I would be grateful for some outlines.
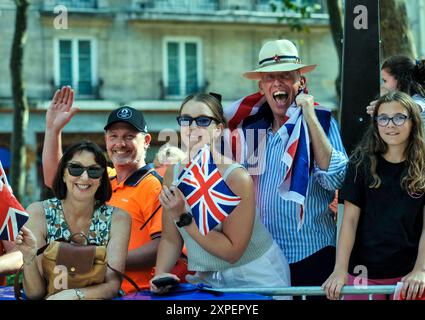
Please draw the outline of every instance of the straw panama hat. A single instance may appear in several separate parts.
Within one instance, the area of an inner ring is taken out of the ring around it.
[[[276,40],[274,41],[270,41],[264,44],[259,53],[259,63],[260,67],[254,70],[244,73],[243,76],[252,80],[257,80],[261,79],[261,74],[271,72],[283,72],[297,70],[302,74],[309,72],[315,69],[317,65],[305,65],[301,63],[301,60],[298,55],[298,50],[292,42],[288,40]]]

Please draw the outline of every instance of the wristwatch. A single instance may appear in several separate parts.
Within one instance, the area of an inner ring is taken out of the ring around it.
[[[85,294],[79,289],[74,289],[77,297],[78,297],[78,300],[84,300],[85,298]]]
[[[192,221],[193,217],[192,216],[189,212],[185,212],[180,215],[180,219],[179,220],[176,224],[179,228],[190,225]]]

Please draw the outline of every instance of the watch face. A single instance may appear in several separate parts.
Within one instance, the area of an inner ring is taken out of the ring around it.
[[[192,221],[192,215],[188,213],[183,213],[180,217],[180,219],[177,224],[178,227],[181,227],[189,225]]]

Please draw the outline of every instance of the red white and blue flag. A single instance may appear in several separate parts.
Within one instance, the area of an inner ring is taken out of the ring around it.
[[[302,114],[302,109],[298,108],[294,102],[288,109],[284,125],[279,132],[283,141],[287,141],[282,159],[287,168],[283,176],[278,191],[280,196],[285,200],[293,201],[299,204],[297,211],[298,228],[300,229],[304,221],[304,204],[307,193],[308,185],[312,164],[310,152],[310,142],[308,128]],[[247,141],[244,137],[250,129],[256,130],[260,129],[267,130],[270,126],[270,121],[271,111],[264,96],[259,93],[255,93],[237,101],[223,110],[228,121],[230,130],[233,130],[231,134],[231,145],[234,157],[237,161],[241,162],[249,160],[251,154],[256,151],[260,153],[259,158],[259,163],[266,161],[264,157],[265,148],[256,145],[247,147]],[[319,121],[323,128],[327,135],[330,127],[331,112],[315,103],[315,111]],[[261,144],[261,138],[253,141],[254,144]]]
[[[184,195],[187,203],[191,210],[192,215],[201,234],[205,235],[216,226],[229,216],[233,210],[237,207],[241,200],[241,198],[233,193],[223,179],[213,159],[208,145],[205,145],[197,154],[193,159],[180,174],[176,185]]]
[[[0,240],[14,241],[18,233],[21,228],[27,221],[29,217],[22,206],[14,196],[11,188],[8,182],[6,174],[0,161]]]

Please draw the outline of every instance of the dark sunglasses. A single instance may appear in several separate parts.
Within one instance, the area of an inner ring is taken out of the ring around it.
[[[93,165],[93,166],[86,167],[78,164],[72,163],[68,163],[66,167],[67,167],[68,171],[71,176],[78,177],[82,175],[84,171],[87,171],[89,178],[93,179],[97,179],[101,177],[105,169],[98,166]]]
[[[380,115],[375,117],[375,119],[378,125],[384,127],[388,126],[389,122],[392,121],[395,126],[402,126],[406,121],[406,120],[412,118],[408,116],[400,113],[399,113],[390,118],[388,115]]]
[[[203,127],[207,127],[212,123],[210,122],[214,121],[218,123],[218,120],[212,117],[206,116],[199,116],[195,118],[191,117],[192,116],[182,115],[184,116],[179,116],[177,117],[177,121],[180,126],[189,126],[195,121],[197,126]]]

